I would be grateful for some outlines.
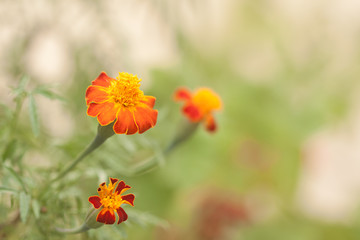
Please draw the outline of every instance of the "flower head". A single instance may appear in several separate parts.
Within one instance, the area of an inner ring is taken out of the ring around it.
[[[188,118],[191,122],[203,122],[205,125],[207,130],[211,132],[215,131],[217,127],[213,115],[213,111],[220,110],[222,105],[220,97],[214,92],[208,88],[201,88],[197,89],[193,94],[188,89],[184,88],[179,88],[175,93],[175,101],[185,101],[185,105],[182,109],[183,112]]]
[[[139,89],[141,80],[135,75],[123,72],[115,79],[111,78],[103,71],[92,83],[92,85],[87,88],[86,93],[87,114],[93,117],[97,117],[98,121],[101,126],[107,125],[114,122],[113,129],[116,134],[133,134],[137,132],[142,133],[156,125],[158,111],[153,109],[155,102],[155,97],[151,96],[147,96]]]
[[[114,224],[116,219],[115,214],[115,210],[118,215],[118,224],[122,222],[127,220],[128,216],[121,206],[123,204],[128,204],[134,207],[134,201],[135,197],[133,194],[121,195],[126,191],[132,187],[125,184],[124,181],[120,181],[117,185],[118,179],[110,178],[110,181],[107,187],[104,181],[99,187],[98,190],[98,196],[93,196],[89,197],[89,202],[97,209],[102,207],[101,211],[97,215],[96,221],[106,224]]]

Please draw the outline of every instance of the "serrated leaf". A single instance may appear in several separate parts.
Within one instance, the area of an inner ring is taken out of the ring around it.
[[[43,95],[45,97],[51,99],[55,99],[63,101],[65,101],[65,98],[48,89],[41,87],[37,88],[31,93]]]
[[[15,179],[15,181],[16,179],[18,183],[19,182],[25,192],[27,192],[26,186],[25,185],[23,181],[20,177],[12,168],[5,166],[4,168],[8,170]]]
[[[20,217],[22,222],[26,222],[27,217],[28,215],[30,204],[31,199],[30,195],[26,194],[25,192],[21,192],[19,196]]]
[[[35,199],[33,199],[32,202],[32,209],[35,217],[37,220],[40,216],[40,206],[39,202]]]
[[[39,123],[38,118],[37,107],[36,102],[33,96],[33,95],[30,94],[29,97],[29,111],[30,119],[32,130],[35,136],[38,136],[39,134]]]
[[[16,149],[16,143],[17,143],[15,139],[13,139],[13,140],[9,142],[5,148],[3,153],[2,156],[3,161],[7,159],[12,157]]]

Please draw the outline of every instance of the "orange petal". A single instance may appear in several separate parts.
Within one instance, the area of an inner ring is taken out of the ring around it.
[[[135,123],[133,113],[129,110],[125,108],[121,108],[118,112],[117,119],[115,123],[113,128],[115,133],[120,134],[125,134],[129,135],[134,134],[138,131],[138,128],[136,124]]]
[[[188,89],[184,88],[178,88],[175,93],[174,97],[175,101],[187,100],[191,100],[192,96],[191,92]]]
[[[117,209],[117,213],[119,217],[117,224],[121,224],[120,223],[127,220],[128,218],[128,216],[124,210],[120,207]]]
[[[104,91],[103,91],[101,87],[97,86],[89,86],[86,91],[86,95],[85,100],[86,98],[86,102],[87,106],[90,102],[102,102],[108,99],[108,94]]]
[[[96,209],[100,208],[101,204],[102,205],[100,201],[101,201],[100,197],[96,196],[90,196],[92,197],[88,197],[90,198],[88,199],[91,204],[93,204],[93,205]]]
[[[113,210],[108,208],[103,208],[99,213],[96,220],[105,224],[114,224],[114,223],[116,219],[115,214]]]
[[[107,103],[100,112],[98,116],[97,117],[98,121],[102,126],[107,125],[115,120],[116,118],[119,107],[120,106],[117,106],[113,103]]]
[[[109,87],[110,85],[111,80],[114,80],[108,76],[105,72],[101,72],[99,76],[93,81],[92,80],[92,85],[100,86],[105,87]]]
[[[182,109],[184,113],[191,121],[196,122],[200,121],[202,118],[203,117],[198,107],[193,104],[190,102],[189,102]]]
[[[122,200],[126,200],[125,201],[124,203],[129,204],[132,206],[134,206],[134,202],[135,196],[134,194],[129,194],[122,196]]]
[[[205,119],[205,123],[206,129],[210,132],[215,132],[217,129],[217,125],[214,118],[210,113]]]
[[[150,128],[154,127],[156,123],[158,114],[157,110],[154,110],[148,107],[137,107],[135,113],[134,111],[134,115],[135,121],[139,129],[139,133],[143,133],[144,132]]]
[[[98,116],[101,112],[105,112],[108,111],[114,107],[114,103],[106,102],[102,103],[90,103],[87,110],[87,114],[90,116],[94,117]]]
[[[147,105],[151,108],[152,108],[154,107],[156,98],[152,96],[144,96],[145,99],[141,101],[139,101]]]

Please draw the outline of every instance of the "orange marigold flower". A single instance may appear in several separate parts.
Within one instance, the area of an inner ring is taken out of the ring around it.
[[[126,191],[132,187],[125,184],[124,181],[120,181],[115,189],[116,184],[119,180],[115,178],[110,178],[110,181],[107,187],[104,181],[100,186],[97,191],[98,191],[99,196],[92,196],[88,199],[91,204],[97,209],[102,207],[101,211],[97,215],[96,221],[106,224],[114,224],[116,219],[114,211],[116,211],[118,215],[118,225],[122,222],[127,220],[128,216],[121,206],[123,204],[129,204],[134,207],[134,201],[135,197],[133,194],[121,195]]]
[[[98,121],[102,126],[107,125],[115,121],[113,128],[114,132],[118,134],[125,134],[129,135],[137,132],[142,133],[156,125],[158,111],[153,109],[155,102],[155,97],[151,96],[147,96],[139,89],[141,80],[135,75],[123,72],[115,79],[111,78],[103,71],[92,83],[92,85],[87,88],[86,93],[87,114],[92,117],[97,117]]]
[[[188,118],[191,122],[203,122],[207,130],[213,133],[217,128],[215,120],[213,116],[212,112],[216,110],[220,110],[222,105],[220,97],[214,92],[208,88],[201,88],[197,89],[193,94],[188,89],[184,88],[179,88],[175,93],[174,97],[176,101],[185,101],[185,105],[182,109],[183,112]]]

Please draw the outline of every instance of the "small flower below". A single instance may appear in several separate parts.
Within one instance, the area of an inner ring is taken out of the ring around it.
[[[93,117],[97,117],[98,121],[101,126],[104,126],[114,122],[113,129],[116,134],[125,134],[129,135],[137,132],[142,133],[155,126],[157,121],[157,117],[158,111],[153,109],[155,102],[155,97],[151,96],[147,96],[139,89],[141,80],[135,75],[123,72],[115,79],[111,78],[103,71],[92,83],[92,85],[87,88],[86,93],[87,114]]]
[[[193,94],[188,89],[184,88],[179,88],[175,93],[174,97],[176,101],[185,101],[185,105],[182,109],[183,112],[191,122],[204,122],[205,126],[208,131],[213,132],[217,129],[217,125],[213,116],[213,111],[220,110],[222,105],[220,97],[214,92],[208,88],[201,88],[197,89]]]
[[[107,187],[104,181],[98,189],[99,196],[93,196],[89,197],[89,202],[97,209],[102,208],[100,212],[99,212],[97,216],[96,221],[106,224],[114,224],[116,220],[115,211],[117,212],[118,218],[118,225],[122,222],[127,220],[128,216],[121,206],[123,204],[128,204],[134,207],[134,201],[135,197],[133,194],[121,195],[126,191],[132,187],[125,184],[124,181],[120,181],[117,186],[118,179],[110,178],[110,181]]]

